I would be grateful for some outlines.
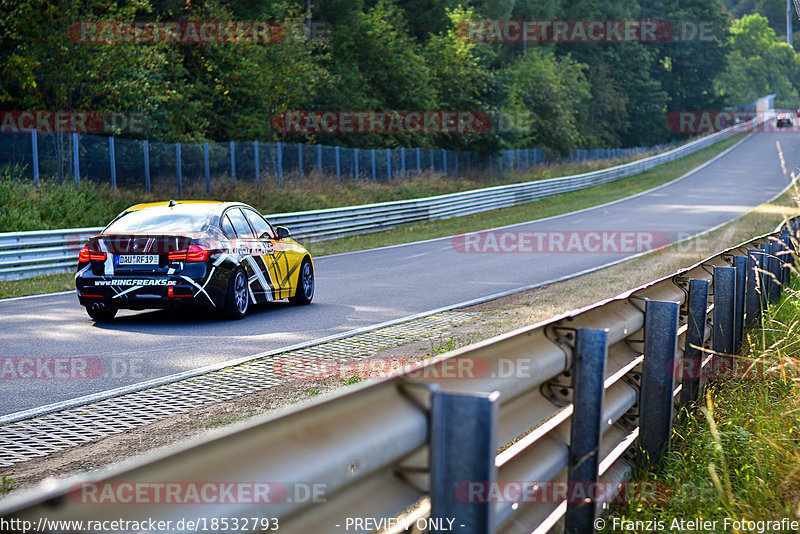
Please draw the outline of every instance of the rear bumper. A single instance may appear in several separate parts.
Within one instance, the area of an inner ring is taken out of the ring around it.
[[[86,306],[100,302],[122,309],[133,309],[137,310],[161,308],[190,307],[220,308],[224,301],[224,290],[204,279],[194,279],[183,276],[124,276],[100,277],[91,275],[76,275],[76,288],[80,304]]]

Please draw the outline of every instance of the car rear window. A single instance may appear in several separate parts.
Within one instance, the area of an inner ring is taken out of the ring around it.
[[[202,232],[207,229],[211,214],[208,205],[179,204],[172,207],[166,206],[152,207],[126,213],[111,223],[103,233],[160,233],[167,234],[193,232]]]

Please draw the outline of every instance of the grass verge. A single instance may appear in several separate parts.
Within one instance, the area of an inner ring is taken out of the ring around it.
[[[689,156],[660,166],[648,172],[612,183],[549,198],[528,204],[445,220],[406,226],[392,230],[306,244],[310,251],[316,256],[366,249],[439,237],[533,220],[554,215],[562,214],[633,195],[677,178],[708,161],[743,138],[744,134],[737,134],[729,138]],[[0,298],[5,298],[68,290],[74,288],[72,276],[59,274],[36,277],[17,281],[0,281]],[[119,208],[106,221],[90,223],[99,225],[105,224],[118,212],[130,204],[120,204]],[[471,184],[477,187],[487,184]],[[91,225],[87,222],[80,225]],[[436,177],[428,177],[429,181]]]
[[[658,521],[658,531],[682,531],[680,520],[700,519],[705,522],[697,529],[706,532],[771,532],[796,531],[778,523],[769,524],[764,521],[798,520],[800,513],[800,319],[800,283],[795,280],[782,299],[765,313],[762,325],[747,333],[744,347],[736,361],[736,371],[707,388],[704,398],[698,401],[699,409],[690,412],[673,430],[672,447],[662,471],[656,474],[637,473],[636,480],[654,482],[656,490],[627,503],[613,506],[606,522],[608,527],[605,531],[642,529],[645,521]]]
[[[21,296],[59,292],[75,289],[74,273],[59,273],[61,274],[46,275],[18,280],[0,280],[0,299]]]

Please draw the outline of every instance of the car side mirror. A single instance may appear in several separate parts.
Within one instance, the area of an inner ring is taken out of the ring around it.
[[[278,238],[281,239],[289,238],[291,235],[291,233],[288,228],[280,226],[276,226],[275,229],[277,233]]]

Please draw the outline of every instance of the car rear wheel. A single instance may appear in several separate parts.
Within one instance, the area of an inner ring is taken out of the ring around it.
[[[239,268],[235,270],[230,279],[226,296],[224,311],[225,316],[232,319],[242,319],[246,314],[249,307],[249,295],[246,275],[243,269]]]
[[[114,318],[118,310],[116,307],[103,303],[94,303],[86,307],[86,310],[89,316],[96,321],[103,321],[110,320]]]
[[[306,305],[312,301],[314,293],[314,278],[313,267],[309,259],[305,258],[301,264],[295,296],[288,299],[291,304]]]

